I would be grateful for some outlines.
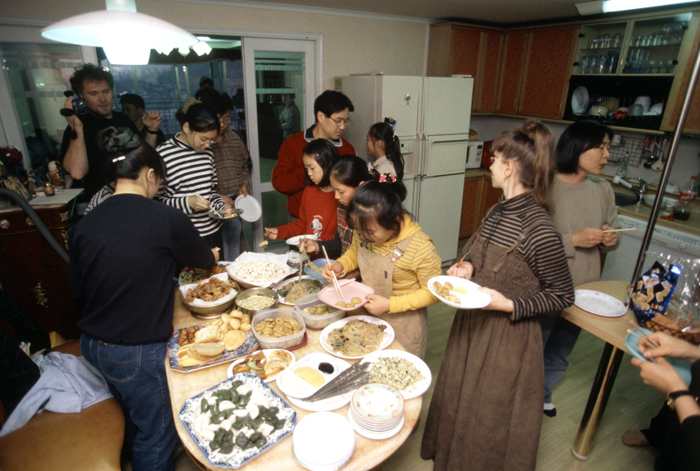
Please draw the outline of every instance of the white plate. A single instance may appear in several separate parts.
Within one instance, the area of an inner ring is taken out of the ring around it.
[[[590,103],[589,94],[587,88],[583,86],[578,86],[574,91],[572,95],[571,102],[572,109],[573,113],[578,114],[585,113],[588,109],[589,101]]]
[[[287,254],[277,254],[270,252],[257,253],[255,252],[243,252],[236,260],[226,267],[228,274],[232,279],[240,284],[242,288],[247,288],[256,287],[267,288],[279,282],[297,271],[287,264]],[[237,266],[241,263],[247,261],[257,261],[260,260],[266,261],[274,263],[283,269],[282,274],[268,281],[253,281],[240,278],[234,275]]]
[[[262,213],[262,209],[260,203],[253,197],[249,195],[247,196],[240,195],[240,196],[236,198],[234,205],[237,209],[242,209],[243,211],[240,216],[244,220],[250,222],[254,222],[260,219]]]
[[[196,298],[189,304],[197,307],[213,307],[222,305],[232,300],[238,292],[234,289],[232,287],[227,295],[215,301],[204,301],[198,298]],[[227,283],[229,278],[228,273],[222,273],[211,276],[211,277],[196,283],[183,285],[179,286],[184,303],[184,299],[190,289],[194,290],[198,285],[207,282],[212,278],[216,278]]]
[[[452,307],[460,309],[478,309],[487,306],[491,301],[490,295],[479,291],[480,285],[465,279],[451,276],[437,276],[430,279],[428,283],[429,290],[442,302]],[[443,286],[446,282],[450,282],[454,288],[461,286],[468,290],[468,294],[460,294],[452,292],[456,297],[460,299],[461,303],[457,304],[446,299],[439,295],[432,285],[436,282],[440,282]]]
[[[281,282],[271,287],[272,291],[278,292],[282,288],[288,284],[298,280],[299,278],[296,274],[295,276],[282,280]],[[294,302],[287,302],[279,293],[278,295],[279,303],[291,306],[294,306]],[[314,277],[307,275],[302,275],[301,279],[306,279],[319,281]],[[321,280],[321,288],[325,284],[325,280]]]
[[[319,239],[317,234],[307,234],[305,235],[301,235],[293,237],[290,238],[285,241],[287,245],[295,246],[299,246],[301,239],[315,240]]]
[[[346,356],[333,351],[331,347],[327,343],[328,336],[332,330],[340,328],[352,320],[360,320],[376,324],[383,325],[386,327],[384,331],[386,334],[383,340],[380,344],[377,350],[382,350],[388,347],[393,342],[395,335],[393,328],[386,322],[376,317],[365,315],[358,316],[353,316],[344,318],[325,327],[321,332],[319,341],[324,349],[330,353],[340,358],[349,359],[361,359],[368,355],[354,357]]]
[[[405,400],[408,400],[422,395],[431,386],[432,377],[430,369],[426,363],[418,357],[408,352],[397,350],[380,350],[366,356],[362,361],[362,363],[372,362],[379,358],[386,357],[400,357],[410,361],[423,376],[425,378],[421,381],[416,383],[414,389],[410,391],[402,389],[399,390]]]
[[[575,290],[575,300],[574,305],[590,313],[606,317],[619,317],[624,315],[627,310],[623,303],[617,299],[607,294],[591,290]]]
[[[374,432],[364,428],[357,423],[354,418],[352,414],[352,410],[350,407],[348,410],[348,419],[351,425],[356,432],[362,436],[370,439],[377,440],[382,440],[387,439],[394,436],[400,431],[403,426],[406,418],[402,416],[402,417],[398,425],[394,428],[384,432]]]
[[[352,428],[346,419],[341,414],[327,413],[311,414],[299,421],[292,437],[294,456],[304,464],[311,465],[308,469],[323,470],[336,470],[342,468],[353,455],[355,447],[355,435]]]
[[[302,399],[307,398],[337,376],[341,372],[350,367],[350,363],[320,352],[316,352],[305,356],[295,364],[293,368],[288,368],[279,375],[277,379],[277,384],[280,390],[287,396]],[[314,387],[293,372],[297,369],[304,366],[318,369],[319,364],[324,362],[329,363],[334,366],[334,372],[330,374],[320,373],[323,377],[325,381],[321,386]]]
[[[292,356],[292,360],[288,368],[295,364],[296,359],[293,353],[289,351],[281,349],[264,349],[266,350],[261,350],[267,358],[273,352],[281,350],[286,352]],[[246,357],[237,360],[231,363],[227,370],[227,377],[230,378],[234,375],[233,370],[234,366],[239,364],[245,360],[250,355],[246,355]],[[287,369],[286,369],[274,375],[263,380],[265,383],[269,383],[275,381],[278,376]],[[252,354],[256,354],[259,352],[255,352]]]

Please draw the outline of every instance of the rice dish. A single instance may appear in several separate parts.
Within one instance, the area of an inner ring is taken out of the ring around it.
[[[251,283],[262,283],[272,281],[282,276],[286,273],[286,268],[278,264],[264,260],[250,260],[237,263],[233,269],[231,275],[235,278]]]

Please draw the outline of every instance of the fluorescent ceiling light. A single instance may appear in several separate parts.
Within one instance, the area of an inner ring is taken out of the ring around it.
[[[664,6],[668,6],[677,4],[690,3],[698,0],[606,0],[603,4],[603,12],[605,13],[637,9],[650,8]]]
[[[151,49],[170,49],[177,47],[194,45],[199,41],[188,32],[170,23],[136,11],[135,0],[106,0],[106,10],[86,13],[65,19],[43,29],[41,33],[44,38],[58,42],[103,48],[111,64],[141,65],[147,64]]]
[[[650,8],[696,2],[698,0],[604,0],[598,0],[587,2],[574,4],[581,15],[586,15],[624,11],[628,10]]]

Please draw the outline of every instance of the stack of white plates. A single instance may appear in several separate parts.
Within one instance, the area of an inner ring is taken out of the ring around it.
[[[349,412],[349,419],[355,431],[368,438],[379,439],[389,438],[399,432],[404,422],[404,398],[398,390],[388,385],[379,383],[370,383],[358,388],[353,395]]]
[[[355,445],[355,435],[351,426],[345,418],[335,413],[329,412],[317,412],[306,417],[298,423],[293,435],[293,451],[295,459],[302,467],[314,471],[335,471],[346,465],[354,453]]]

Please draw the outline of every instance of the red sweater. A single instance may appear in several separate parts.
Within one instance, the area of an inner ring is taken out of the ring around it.
[[[291,223],[277,227],[278,230],[277,239],[281,240],[300,235],[317,233],[321,234],[319,240],[329,240],[334,237],[337,226],[337,210],[339,203],[335,198],[334,192],[324,192],[314,185],[312,186],[306,186],[302,193],[299,219]]]
[[[302,160],[303,150],[309,142],[313,140],[313,126],[306,130],[295,134],[286,139],[279,150],[277,162],[272,172],[272,185],[279,192],[288,196],[287,212],[294,217],[300,217],[300,206],[304,190],[306,186],[305,178],[306,174]],[[355,155],[355,149],[350,143],[341,137],[340,140],[331,141],[335,146],[340,155],[349,154]]]

